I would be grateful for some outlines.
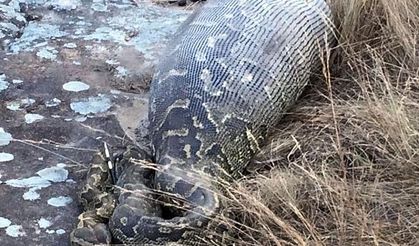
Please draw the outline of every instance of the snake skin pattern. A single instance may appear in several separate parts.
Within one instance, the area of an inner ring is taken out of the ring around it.
[[[201,245],[198,239],[204,235],[213,217],[219,212],[220,204],[217,193],[219,179],[227,179],[239,177],[246,166],[264,142],[271,128],[275,126],[287,110],[297,99],[306,85],[313,71],[321,66],[321,56],[325,47],[329,44],[332,36],[330,27],[331,13],[325,0],[211,0],[196,11],[181,27],[169,45],[165,56],[160,62],[151,85],[149,116],[149,135],[151,142],[151,158],[146,153],[136,154],[135,159],[148,159],[158,164],[151,169],[145,161],[122,161],[122,165],[118,164],[113,187],[103,156],[96,158],[87,185],[82,193],[86,212],[79,217],[80,223],[71,236],[74,244],[89,245],[85,242],[110,242],[111,235],[116,241],[141,245]]]

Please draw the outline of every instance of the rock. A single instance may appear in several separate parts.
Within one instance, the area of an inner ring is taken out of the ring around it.
[[[83,180],[93,153],[101,149],[105,141],[110,146],[124,145],[135,138],[134,132],[140,120],[147,117],[147,78],[151,77],[153,65],[165,46],[165,41],[191,12],[177,8],[169,8],[142,2],[139,7],[128,0],[108,1],[101,5],[94,0],[82,2],[77,0],[63,1],[50,0],[32,1],[32,5],[25,6],[25,11],[42,18],[29,18],[29,22],[23,17],[28,14],[19,12],[19,1],[13,0],[6,5],[4,1],[0,4],[0,33],[5,50],[0,52],[0,154],[0,195],[0,245],[68,245],[68,235],[74,227],[79,211],[76,193]]]

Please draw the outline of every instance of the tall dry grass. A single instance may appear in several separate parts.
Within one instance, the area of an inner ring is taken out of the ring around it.
[[[338,46],[331,51],[332,55],[323,71],[277,128],[276,134],[249,168],[250,175],[227,188],[225,209],[219,219],[229,228],[229,233],[224,236],[224,245],[418,245],[419,239],[419,81],[418,64],[419,0],[335,0],[331,2],[337,29]]]

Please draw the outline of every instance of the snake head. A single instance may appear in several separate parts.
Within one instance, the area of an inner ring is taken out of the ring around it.
[[[192,235],[198,236],[204,232],[203,228],[213,219],[220,209],[219,198],[214,189],[214,186],[210,180],[206,181],[199,173],[190,171],[180,170],[165,170],[156,172],[155,179],[156,189],[151,189],[147,192],[143,191],[139,192],[130,192],[120,203],[114,213],[109,225],[112,232],[113,236],[123,243],[150,243],[158,245],[170,242],[180,242],[187,243],[183,239],[192,240],[199,240]]]

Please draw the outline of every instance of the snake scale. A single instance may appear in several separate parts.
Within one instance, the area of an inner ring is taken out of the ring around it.
[[[179,29],[168,46],[164,57],[160,61],[151,84],[149,112],[149,134],[151,153],[131,147],[116,158],[115,168],[108,172],[104,154],[95,155],[85,187],[81,193],[81,201],[86,211],[79,216],[78,228],[71,233],[72,245],[90,245],[97,243],[123,242],[127,244],[148,245],[201,245],[199,239],[206,234],[211,220],[220,210],[218,179],[238,178],[248,163],[259,150],[269,133],[302,92],[314,70],[320,68],[322,52],[331,40],[332,32],[330,27],[331,13],[325,0],[209,0],[192,14]],[[158,164],[150,167],[151,162]]]

